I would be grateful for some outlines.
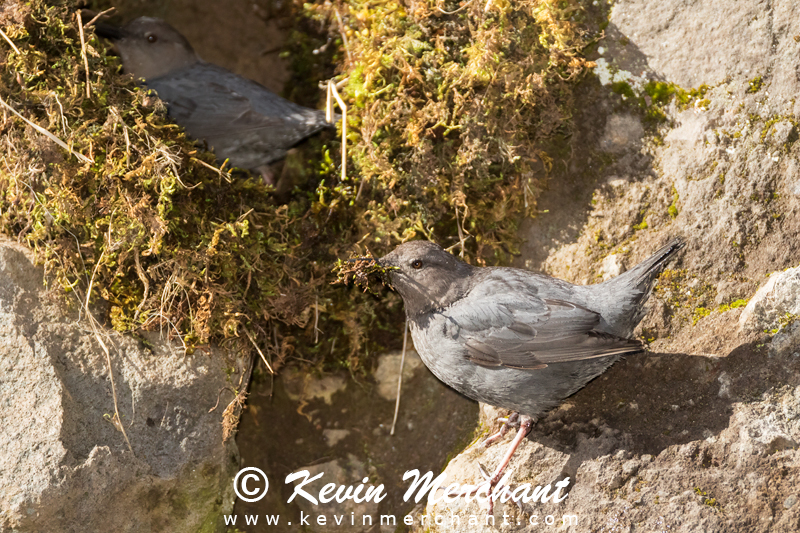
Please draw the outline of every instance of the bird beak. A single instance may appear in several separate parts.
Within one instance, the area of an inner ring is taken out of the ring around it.
[[[112,40],[119,40],[125,37],[124,31],[119,27],[103,23],[98,22],[94,24],[95,28],[95,33],[100,36]]]

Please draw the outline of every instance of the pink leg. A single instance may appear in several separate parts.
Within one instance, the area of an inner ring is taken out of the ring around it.
[[[489,480],[491,487],[494,487],[499,481],[503,472],[508,465],[512,457],[523,440],[531,430],[533,421],[529,416],[522,415],[518,432],[508,449],[503,459]]]
[[[511,443],[505,455],[491,476],[490,477],[481,466],[481,472],[486,477],[486,481],[470,492],[470,494],[476,494],[481,486],[487,483],[489,484],[488,493],[490,495],[489,502],[489,514],[493,514],[493,506],[494,500],[490,497],[494,488],[500,480],[511,459],[524,438],[530,433],[533,423],[533,418],[522,414],[519,418],[519,429],[514,439]],[[513,420],[508,422],[513,424]],[[503,427],[507,429],[507,424]]]
[[[496,419],[504,423],[503,424],[498,432],[486,438],[483,443],[484,447],[488,447],[498,440],[505,436],[509,427],[517,427],[519,424],[519,413],[512,413],[507,419],[500,418]]]

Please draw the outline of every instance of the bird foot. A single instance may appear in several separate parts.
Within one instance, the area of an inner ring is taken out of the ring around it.
[[[506,418],[497,418],[496,421],[502,423],[500,430],[494,434],[486,438],[483,443],[483,447],[487,448],[502,438],[507,434],[509,427],[513,427],[518,428],[520,425],[520,413],[514,412]]]
[[[532,429],[533,421],[531,417],[515,413],[504,423],[504,428],[507,433],[507,427],[518,424],[519,428],[515,437],[498,466],[492,474],[489,474],[487,469],[483,465],[479,463],[479,469],[485,481],[464,495],[474,496],[480,492],[483,492],[488,495],[488,510],[489,514],[493,514],[493,505],[495,500],[507,490],[502,491],[498,494],[494,494],[495,488],[503,478],[503,474],[522,441]],[[515,502],[519,506],[520,502]],[[495,440],[501,437],[498,436]]]

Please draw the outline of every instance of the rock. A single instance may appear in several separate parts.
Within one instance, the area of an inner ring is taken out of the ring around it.
[[[224,391],[231,386],[224,367],[231,365],[218,353],[186,355],[155,335],[148,335],[148,348],[133,338],[102,329],[100,333],[109,347],[120,414],[133,454],[129,449],[122,433],[111,423],[114,407],[106,357],[85,321],[66,317],[42,287],[42,269],[34,267],[26,249],[0,241],[0,418],[4,427],[0,437],[0,529],[21,532],[58,531],[222,531],[222,514],[233,509],[232,479],[238,468],[238,453],[234,441],[222,442],[222,413],[233,394]]]
[[[324,429],[323,432],[323,436],[325,440],[329,447],[334,447],[339,442],[348,436],[349,436],[350,432],[349,430],[337,429]]]
[[[374,374],[374,377],[378,384],[378,394],[386,400],[394,401],[397,395],[398,377],[402,353],[398,351],[388,353],[380,356],[378,362],[378,367]],[[415,371],[423,366],[423,364],[416,351],[413,349],[407,349],[403,369],[403,379],[407,380],[413,377]]]
[[[800,315],[800,266],[771,274],[767,281],[750,300],[741,315],[739,321],[739,329],[745,331],[751,331],[768,330],[776,327],[780,319],[789,315]]]
[[[601,145],[604,150],[618,154],[632,149],[636,149],[640,143],[644,132],[643,126],[638,118],[634,116],[625,114],[627,115],[612,115],[608,120],[605,129],[605,133],[601,141]]]
[[[797,138],[797,131],[795,125],[786,120],[782,120],[774,124],[771,132],[772,140],[777,147],[782,147],[791,142],[793,137]]]
[[[322,377],[318,377],[301,371],[295,367],[291,367],[284,372],[285,384],[287,395],[293,400],[305,403],[315,398],[320,398],[328,405],[332,405],[332,396],[337,392],[344,390],[346,383],[343,377],[335,375],[326,375]]]
[[[770,352],[772,356],[784,355],[788,355],[796,358],[800,356],[800,321],[794,320],[792,323],[785,327],[780,328],[773,338],[770,344]]]
[[[619,275],[623,272],[619,254],[610,254],[602,261],[601,268],[603,282]]]
[[[316,504],[302,497],[297,497],[296,501],[302,512],[313,517],[314,525],[309,524],[311,531],[319,532],[330,531],[366,532],[372,530],[372,524],[378,524],[378,504],[372,499],[358,503],[351,499],[340,501],[333,498],[336,492],[330,494],[332,501]],[[308,483],[301,488],[316,498],[324,486],[331,483],[335,484],[337,488],[344,487],[342,494],[346,494],[347,486],[356,487],[363,483],[367,487],[379,485],[370,483],[366,466],[351,454],[346,460],[337,460],[301,468],[299,471],[308,471],[308,479],[323,473],[321,478]],[[294,481],[295,487],[306,480],[305,476]],[[315,521],[319,515],[325,516],[324,523]],[[361,494],[366,494],[363,488]]]

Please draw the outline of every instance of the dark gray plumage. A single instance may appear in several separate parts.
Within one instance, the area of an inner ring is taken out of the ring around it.
[[[403,298],[415,346],[423,361],[438,378],[466,396],[481,402],[515,411],[501,431],[485,440],[487,445],[503,435],[513,419],[518,421],[519,430],[494,473],[485,477],[490,489],[496,485],[514,453],[537,417],[583,387],[624,355],[642,351],[641,342],[628,338],[644,315],[643,305],[648,298],[657,275],[684,244],[680,239],[674,239],[651,257],[620,276],[601,284],[580,286],[546,276],[514,268],[478,268],[460,261],[437,245],[429,242],[415,241],[403,244],[377,262],[388,269],[391,283]],[[489,513],[494,504],[490,498]]]
[[[280,97],[261,85],[218,66],[202,61],[185,38],[162,19],[139,17],[122,28],[99,24],[96,29],[97,33],[114,41],[122,58],[124,69],[138,79],[144,78],[148,87],[154,90],[167,105],[169,115],[194,138],[205,140],[214,151],[220,161],[228,159],[233,166],[249,169],[270,175],[265,166],[285,156],[288,149],[300,141],[327,126],[324,112],[303,107]]]
[[[628,338],[644,314],[643,306],[658,274],[684,243],[676,238],[651,257],[625,273],[604,283],[587,286],[577,286],[561,280],[515,268],[479,268],[463,263],[434,243],[415,241],[403,244],[378,261],[383,267],[397,267],[389,272],[391,283],[403,298],[415,346],[423,361],[439,379],[470,398],[535,418],[581,388],[605,370],[622,355],[642,351],[641,342]]]

